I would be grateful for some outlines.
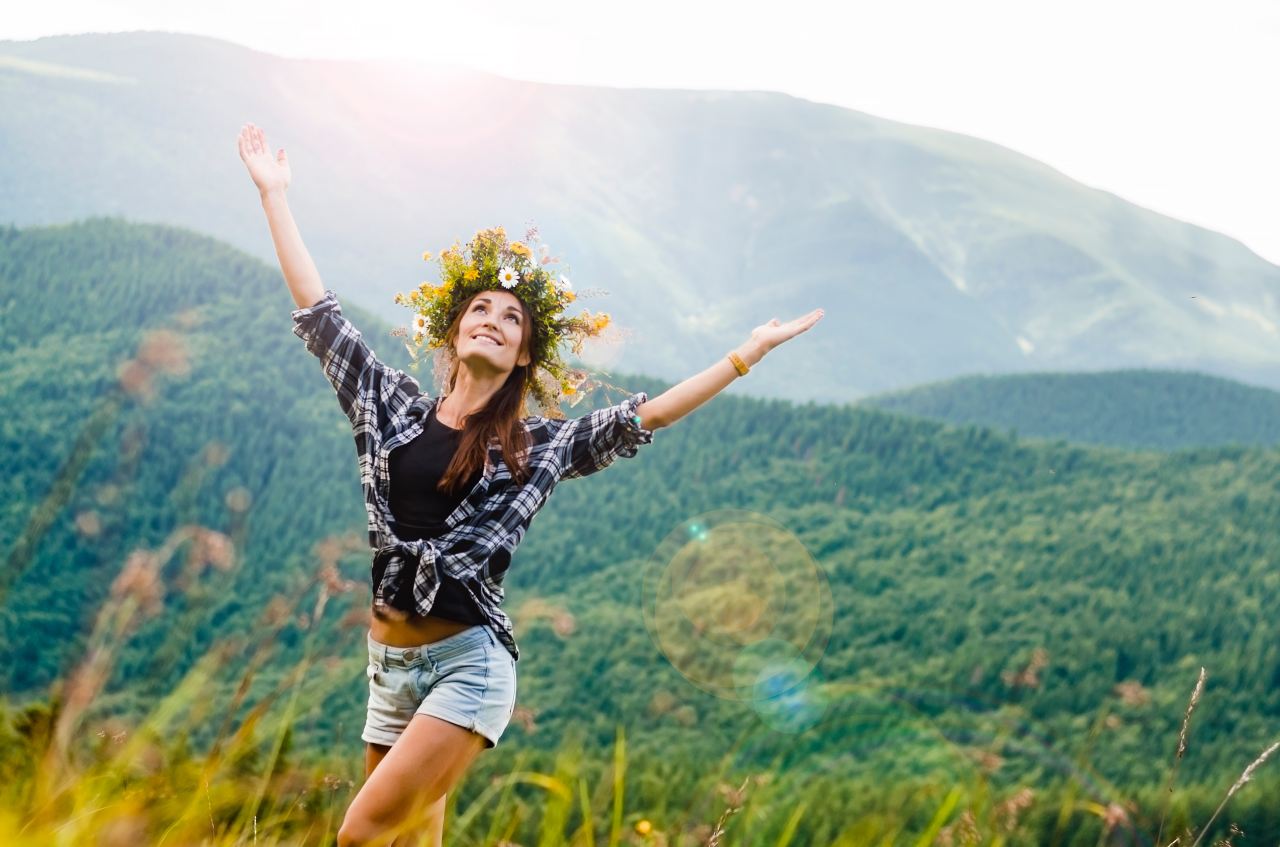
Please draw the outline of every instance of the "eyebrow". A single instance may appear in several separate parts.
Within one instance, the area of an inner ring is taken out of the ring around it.
[[[522,314],[520,309],[515,306],[509,305],[505,311],[514,312],[519,315]],[[491,298],[486,297],[477,298],[476,302],[483,302],[492,304]]]

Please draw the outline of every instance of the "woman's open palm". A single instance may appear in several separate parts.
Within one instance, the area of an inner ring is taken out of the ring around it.
[[[255,184],[262,193],[276,189],[287,189],[291,180],[291,170],[283,147],[273,156],[268,145],[263,131],[250,123],[243,125],[238,138],[239,152]]]
[[[751,337],[769,350],[807,330],[819,321],[825,312],[822,308],[817,308],[811,312],[783,323],[774,318],[768,322],[752,330]]]

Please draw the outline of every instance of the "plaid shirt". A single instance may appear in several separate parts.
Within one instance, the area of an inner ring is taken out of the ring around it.
[[[395,519],[389,508],[389,452],[422,434],[425,415],[439,399],[422,393],[416,378],[380,362],[357,330],[343,315],[335,293],[328,289],[317,304],[292,311],[293,332],[303,339],[309,352],[318,357],[353,428],[368,519],[369,542],[374,551],[371,573],[375,607],[427,613],[432,607],[439,584],[438,567],[467,587],[499,638],[517,662],[519,657],[511,620],[500,607],[504,594],[502,582],[513,554],[533,518],[561,479],[585,476],[607,467],[618,457],[634,457],[640,445],[652,442],[652,431],[641,427],[635,408],[648,399],[646,392],[635,393],[620,403],[569,420],[530,416],[521,419],[531,437],[530,476],[522,486],[514,483],[495,436],[490,443],[481,479],[445,521],[446,531],[434,539],[400,540],[390,531]]]

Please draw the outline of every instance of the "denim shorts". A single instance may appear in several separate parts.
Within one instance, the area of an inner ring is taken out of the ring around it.
[[[368,663],[369,695],[363,741],[386,746],[394,745],[415,714],[431,715],[481,734],[486,740],[486,748],[494,747],[510,721],[516,701],[516,662],[487,625],[479,624],[444,638],[415,647],[394,647],[377,642],[368,634]]]

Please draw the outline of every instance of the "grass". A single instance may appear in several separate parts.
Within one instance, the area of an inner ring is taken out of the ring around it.
[[[162,611],[160,573],[181,548],[192,545],[192,561],[223,571],[235,566],[224,537],[197,526],[183,526],[156,549],[131,552],[97,615],[81,662],[53,688],[51,700],[4,710],[0,842],[7,845],[94,844],[254,845],[333,844],[343,813],[363,778],[355,747],[330,758],[294,763],[290,743],[307,679],[316,673],[318,632],[330,598],[354,586],[336,578],[333,541],[322,542],[321,568],[291,603],[278,599],[265,612],[251,650],[245,638],[228,638],[203,657],[133,725],[95,709],[115,654],[141,621]],[[736,788],[728,781],[728,758],[707,765],[704,793],[678,812],[649,812],[628,802],[629,765],[625,731],[619,727],[609,763],[591,762],[581,745],[565,743],[548,773],[519,766],[496,775],[460,810],[452,792],[446,833],[448,844],[556,847],[642,845],[665,847],[747,844],[788,845],[802,843],[806,815],[822,814],[823,798],[771,780],[770,770],[747,775]],[[981,776],[960,784],[918,790],[895,809],[869,809],[846,822],[833,844],[994,845],[1042,843],[1067,844],[1093,818],[1100,844],[1200,845],[1230,800],[1280,745],[1275,743],[1245,769],[1204,827],[1166,838],[1178,769],[1187,748],[1190,722],[1204,684],[1203,668],[1185,713],[1157,832],[1143,834],[1130,807],[1081,799],[1070,785],[1046,806],[1043,793],[1025,786],[1000,798]],[[249,694],[274,649],[281,628],[294,620],[302,597],[312,597],[307,634],[297,663],[253,702]],[[232,667],[239,675],[229,690],[228,709],[216,719],[208,713],[214,692]],[[198,729],[217,725],[210,741],[197,745]],[[1039,806],[1040,828],[1027,827],[1027,814]]]

